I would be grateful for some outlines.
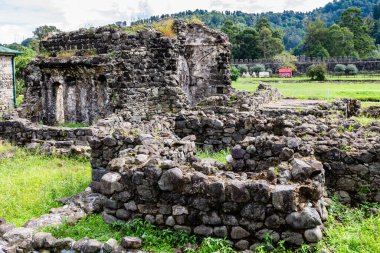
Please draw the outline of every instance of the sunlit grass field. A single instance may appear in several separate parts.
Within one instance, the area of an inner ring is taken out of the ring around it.
[[[271,83],[272,86],[278,89],[283,96],[301,99],[324,99],[349,98],[358,99],[362,101],[367,101],[380,102],[380,80],[379,83],[352,83],[348,82],[340,83],[322,82],[324,83],[312,82],[290,83]],[[252,78],[241,78],[232,84],[234,88],[239,90],[254,91],[256,90],[259,82]]]
[[[379,81],[380,83],[380,75],[354,75],[356,76],[348,75],[340,75],[342,76],[334,75],[327,75],[327,81],[339,81],[337,82],[344,81],[360,82],[371,81]],[[270,82],[306,82],[310,80],[310,78],[305,75],[301,75],[303,76],[296,76],[292,78],[280,78],[276,76],[271,77],[267,78],[252,78],[257,81]]]
[[[81,158],[74,158],[50,156],[46,156],[38,154],[33,154],[20,148],[15,148],[8,145],[0,145],[0,151],[5,153],[0,154],[0,217],[5,218],[7,222],[20,226],[33,217],[37,217],[48,212],[51,208],[60,206],[56,199],[74,195],[82,191],[90,184],[91,176],[91,168],[89,162]],[[15,153],[14,157],[7,157],[7,153]]]

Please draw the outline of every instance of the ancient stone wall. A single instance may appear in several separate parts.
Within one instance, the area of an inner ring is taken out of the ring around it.
[[[228,94],[231,90],[228,66],[230,52],[228,39],[223,35],[198,24],[186,24],[177,20],[173,28],[177,35],[175,38],[167,38],[155,30],[147,28],[134,35],[112,28],[101,28],[94,30],[82,30],[75,32],[59,34],[42,42],[42,46],[49,52],[51,57],[37,59],[26,69],[26,98],[23,115],[34,121],[41,121],[48,124],[54,124],[66,122],[82,122],[90,124],[112,113],[122,113],[135,116],[135,120],[140,120],[161,113],[176,112],[198,102],[207,96]]]
[[[3,110],[10,108],[13,108],[14,101],[13,86],[12,62],[12,57],[10,56],[0,55],[0,109]]]
[[[38,149],[42,152],[50,154],[54,153],[59,154],[68,154],[72,153],[77,154],[85,154],[89,155],[89,140],[93,135],[92,129],[86,128],[80,128],[76,129],[68,128],[62,128],[36,125],[25,119],[13,119],[15,120],[0,121],[0,139],[17,145],[24,146],[29,149],[37,150]]]
[[[123,221],[139,217],[163,227],[171,227],[177,230],[182,230],[201,236],[212,236],[231,239],[235,243],[235,247],[242,250],[247,249],[267,234],[271,234],[273,242],[278,242],[281,238],[291,245],[300,245],[304,242],[314,243],[322,238],[320,225],[328,217],[322,200],[323,180],[323,171],[322,164],[316,161],[307,161],[320,173],[312,173],[304,178],[298,178],[297,182],[278,183],[268,171],[236,170],[228,171],[226,166],[211,159],[201,160],[194,156],[195,148],[191,135],[183,139],[178,139],[174,136],[162,136],[158,135],[140,134],[134,136],[129,134],[115,134],[93,139],[91,145],[93,151],[92,162],[94,168],[92,190],[103,194],[108,200],[102,215],[107,222]],[[283,169],[289,173],[289,166]]]
[[[228,63],[230,59],[229,43],[225,42],[229,40],[225,35],[205,27],[200,24],[194,24],[186,25],[180,21],[175,24],[175,30],[178,35],[179,51],[178,69],[182,88],[188,96],[191,104],[194,105],[206,97],[218,94],[219,95],[228,94],[230,91],[230,79],[228,69]]]
[[[379,136],[380,128],[377,122],[373,126],[363,127],[351,120],[347,120],[342,117],[335,122],[321,119],[306,112],[297,112],[293,110],[286,114],[282,111],[278,111],[274,114],[265,112],[263,114],[255,113],[231,114],[221,114],[198,112],[188,112],[177,117],[175,131],[180,136],[195,135],[197,145],[212,149],[222,149],[237,145],[247,137],[256,137],[258,142],[254,146],[256,151],[254,153],[259,162],[249,159],[235,164],[236,168],[244,169],[248,164],[253,171],[267,169],[277,166],[280,162],[280,152],[285,143],[295,143],[298,152],[304,156],[315,157],[322,162],[326,171],[326,185],[330,190],[330,195],[337,193],[343,196],[348,203],[360,203],[364,201],[380,201],[380,180],[379,173],[380,169]],[[283,136],[290,139],[278,143],[259,136],[272,135],[274,139]],[[324,114],[322,109],[320,114],[328,117],[336,117],[336,111],[333,115]],[[273,144],[277,149],[276,153],[270,148]]]

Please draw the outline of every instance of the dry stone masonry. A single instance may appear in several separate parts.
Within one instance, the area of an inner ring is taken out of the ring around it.
[[[147,29],[132,35],[109,27],[61,34],[52,37],[42,44],[52,57],[36,59],[26,70],[26,104],[18,113],[3,115],[4,121],[0,122],[0,138],[20,145],[50,153],[91,153],[92,182],[88,191],[62,201],[65,205],[28,222],[20,229],[4,222],[0,226],[0,252],[25,252],[49,250],[55,252],[120,252],[140,248],[145,242],[139,238],[124,237],[120,243],[112,239],[105,243],[85,238],[76,242],[70,239],[59,239],[45,233],[37,233],[38,228],[48,225],[59,225],[66,219],[73,223],[91,213],[101,213],[106,223],[125,222],[140,217],[162,228],[170,228],[204,237],[210,236],[230,239],[238,250],[255,249],[268,234],[274,243],[283,240],[289,247],[296,247],[304,243],[314,245],[322,239],[330,197],[335,195],[344,203],[353,205],[369,201],[380,202],[380,122],[374,122],[365,127],[349,117],[361,114],[360,101],[346,99],[325,103],[316,102],[304,108],[291,107],[291,100],[282,100],[279,92],[268,85],[261,84],[254,94],[232,91],[228,74],[229,44],[225,36],[200,25],[176,21],[173,26],[176,38],[167,38],[153,29]],[[200,159],[196,154],[201,148],[215,150],[229,149],[225,164],[210,158]],[[37,125],[32,121],[53,124],[65,122],[84,122],[92,124],[89,128],[74,129]]]
[[[47,124],[54,124],[68,122],[80,122],[90,124],[114,112],[120,112],[133,115],[136,119],[147,118],[153,115],[168,112],[177,112],[190,105],[194,105],[205,97],[218,94],[229,94],[231,89],[228,66],[230,54],[230,45],[226,36],[198,24],[186,24],[180,21],[176,21],[173,26],[173,31],[178,35],[174,38],[167,38],[155,30],[147,28],[132,35],[117,29],[108,27],[60,34],[52,37],[42,43],[42,47],[49,52],[51,57],[37,59],[26,69],[26,98],[23,115],[37,122],[41,121]]]

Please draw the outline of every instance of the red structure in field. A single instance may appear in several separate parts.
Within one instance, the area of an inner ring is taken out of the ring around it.
[[[284,69],[279,69],[279,77],[282,78],[292,78],[292,69],[286,68],[282,68]]]

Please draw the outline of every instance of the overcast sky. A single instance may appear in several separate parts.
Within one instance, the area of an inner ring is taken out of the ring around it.
[[[168,14],[186,10],[204,9],[211,10],[239,10],[250,13],[256,13],[269,11],[280,12],[284,10],[310,11],[325,4],[331,0],[223,0],[0,0],[0,44],[5,43],[20,42],[24,39],[32,36],[32,31],[37,27],[43,25],[55,25],[60,29],[66,31],[73,30],[83,27],[97,26],[109,24],[121,20],[130,21],[139,17],[147,17],[153,15]]]

